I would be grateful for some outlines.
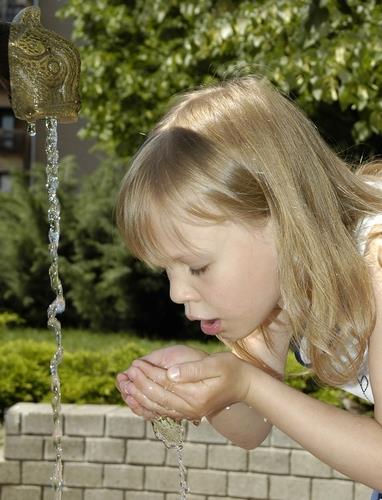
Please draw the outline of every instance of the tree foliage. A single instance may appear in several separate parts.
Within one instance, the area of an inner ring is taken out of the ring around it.
[[[81,44],[83,113],[89,121],[83,135],[96,138],[103,147],[121,157],[129,157],[141,143],[144,135],[163,112],[171,96],[184,90],[235,74],[255,73],[265,75],[283,91],[297,101],[316,122],[327,139],[339,149],[351,147],[358,143],[364,144],[354,151],[354,156],[381,151],[382,113],[382,40],[382,4],[376,0],[361,2],[357,0],[246,0],[98,0],[88,2],[69,0],[60,14],[74,19],[74,37]]]
[[[61,232],[59,248],[59,273],[62,281],[66,303],[66,312],[60,318],[64,326],[80,326],[103,331],[124,331],[135,330],[152,337],[173,338],[189,337],[195,335],[195,326],[186,324],[182,308],[171,303],[168,294],[168,279],[147,268],[128,253],[116,231],[113,215],[116,194],[123,170],[120,163],[108,160],[78,186],[77,166],[71,157],[62,161],[59,172],[60,184],[58,192],[61,206]],[[54,297],[50,287],[48,271],[49,266],[46,179],[42,165],[34,165],[30,172],[19,172],[14,174],[11,193],[0,193],[0,239],[3,243],[0,247],[0,312],[9,311],[16,313],[31,326],[42,326],[46,324],[46,310]],[[3,314],[5,320],[10,318],[8,314]]]

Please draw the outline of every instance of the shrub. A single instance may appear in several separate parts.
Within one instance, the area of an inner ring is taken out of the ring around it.
[[[115,385],[115,377],[118,372],[127,368],[134,359],[145,354],[144,350],[133,343],[127,343],[125,347],[104,353],[81,351],[64,353],[64,360],[58,368],[62,386],[62,403],[94,403],[117,404],[122,402]],[[37,342],[30,340],[17,340],[7,342],[0,346],[0,407],[2,411],[6,408],[18,402],[51,401],[49,364],[54,352],[54,346],[47,342]]]
[[[6,327],[22,325],[24,323],[25,323],[23,319],[17,314],[13,312],[6,311],[1,313],[0,314],[0,331],[5,329]]]
[[[382,3],[377,1],[341,0],[201,0],[194,2],[187,0],[94,0],[88,3],[81,0],[67,0],[61,15],[73,17],[75,39],[79,41],[83,71],[82,85],[83,111],[88,120],[83,134],[92,137],[105,149],[121,157],[130,157],[166,106],[170,96],[189,88],[237,73],[263,73],[283,91],[291,96],[317,123],[324,135],[341,150],[351,147],[354,156],[381,151],[382,120],[381,116],[382,96],[381,34]]]

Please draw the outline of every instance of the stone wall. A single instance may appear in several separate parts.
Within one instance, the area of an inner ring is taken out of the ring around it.
[[[179,482],[175,450],[168,450],[155,438],[150,424],[132,414],[127,407],[101,405],[63,405],[63,448],[65,489],[62,500],[179,500]],[[205,421],[198,427],[188,424],[184,450],[184,462],[187,468],[190,491],[186,500],[241,500],[245,499],[300,500],[369,500],[370,489],[349,480],[315,458],[275,428],[262,446],[250,452],[234,446],[221,436]],[[53,500],[50,482],[55,454],[52,445],[51,435],[52,425],[51,406],[46,404],[20,403],[9,409],[6,415],[4,455],[0,459],[0,500]]]

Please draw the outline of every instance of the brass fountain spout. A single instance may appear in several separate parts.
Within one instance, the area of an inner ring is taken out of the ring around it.
[[[0,23],[0,81],[3,87],[7,90],[15,116],[20,119],[32,123],[39,119],[54,118],[59,122],[66,123],[77,121],[80,107],[79,87],[80,71],[80,57],[77,49],[73,44],[57,34],[41,26],[41,13],[38,7],[33,6],[24,9],[18,13],[11,23]]]

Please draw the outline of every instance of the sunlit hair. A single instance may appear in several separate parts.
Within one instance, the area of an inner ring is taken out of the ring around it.
[[[338,385],[356,378],[371,333],[375,324],[375,302],[367,262],[357,251],[355,233],[358,224],[365,215],[382,212],[382,200],[379,190],[364,181],[380,175],[381,165],[354,173],[324,142],[315,127],[294,104],[274,89],[267,81],[253,77],[243,77],[180,95],[169,111],[152,131],[134,158],[121,186],[117,207],[117,224],[130,250],[140,259],[150,264],[163,261],[166,257],[158,242],[162,231],[183,241],[172,222],[176,217],[196,218],[206,223],[231,221],[260,224],[272,216],[276,236],[281,294],[293,333],[294,343],[298,346],[303,336],[308,344],[306,350],[316,374],[323,382]],[[236,352],[245,354],[245,339],[232,346]],[[268,329],[264,326],[259,328],[269,342]]]

